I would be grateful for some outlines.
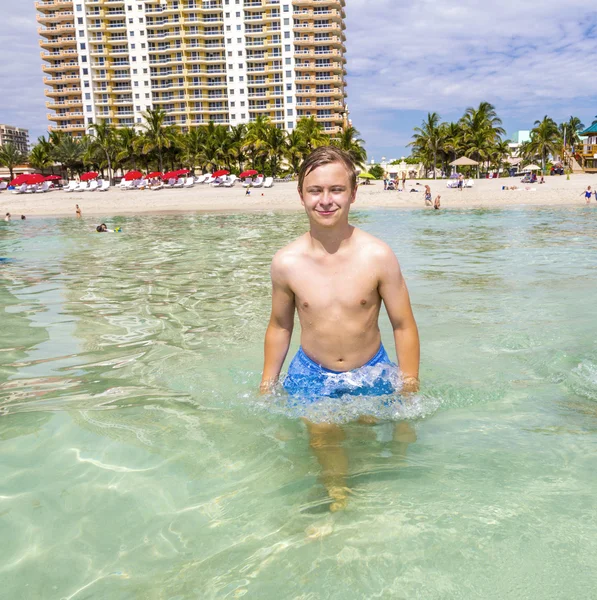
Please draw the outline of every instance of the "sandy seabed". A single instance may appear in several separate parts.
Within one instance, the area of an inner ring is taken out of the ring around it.
[[[230,188],[215,188],[200,184],[188,189],[137,190],[129,191],[114,187],[107,192],[81,192],[67,193],[61,190],[40,194],[15,195],[8,191],[0,193],[0,214],[11,213],[15,219],[22,214],[29,216],[75,216],[75,205],[79,204],[84,216],[110,216],[159,213],[190,213],[200,211],[229,211],[242,212],[259,211],[302,210],[295,182],[276,183],[271,189],[252,189],[249,196],[245,195],[245,189],[240,185]],[[359,187],[355,208],[424,208],[424,184],[430,184],[433,198],[440,193],[442,209],[459,208],[566,205],[579,206],[586,204],[583,193],[588,185],[597,187],[597,175],[575,174],[568,181],[565,176],[547,176],[544,184],[524,185],[519,178],[506,178],[491,180],[475,180],[473,187],[462,191],[446,188],[447,180],[407,181],[407,190],[415,189],[419,192],[384,191],[382,181]],[[518,186],[518,190],[502,190],[502,186]],[[590,204],[597,206],[594,195]]]

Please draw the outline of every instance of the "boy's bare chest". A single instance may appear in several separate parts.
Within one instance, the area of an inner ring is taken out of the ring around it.
[[[291,285],[295,296],[296,305],[299,311],[307,309],[318,310],[331,310],[338,308],[348,309],[353,308],[369,308],[379,303],[378,285],[379,281],[377,272],[373,269],[364,267],[357,262],[343,262],[343,263],[323,265],[307,265],[302,269],[298,268],[292,279]]]

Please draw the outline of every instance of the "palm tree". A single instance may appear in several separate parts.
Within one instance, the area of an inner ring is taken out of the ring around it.
[[[67,172],[67,176],[77,168],[82,167],[83,163],[82,159],[83,155],[83,148],[81,142],[78,141],[69,136],[62,136],[59,141],[59,144],[54,149],[53,155],[55,160],[60,163]]]
[[[90,125],[89,128],[92,132],[92,141],[91,145],[92,149],[96,149],[102,153],[106,159],[108,171],[108,179],[112,185],[112,154],[114,153],[115,139],[114,129],[107,120],[99,120],[99,121]]]
[[[54,163],[50,153],[51,152],[51,148],[43,136],[39,138],[44,140],[45,144],[39,141],[31,150],[29,154],[29,164],[36,169],[43,171],[52,167]]]
[[[287,140],[286,131],[271,124],[266,133],[265,146],[267,152],[268,172],[267,174],[273,177],[276,177],[280,168],[281,163],[284,158],[287,145]]]
[[[452,122],[448,123],[442,123],[440,126],[440,148],[445,157],[444,171],[448,172],[448,163],[452,162],[457,158],[462,146],[462,132],[460,127],[457,123]]]
[[[561,142],[560,133],[557,125],[553,119],[545,115],[542,121],[535,120],[534,127],[531,131],[531,139],[525,147],[526,152],[540,156],[541,159],[542,173],[545,173],[545,164],[549,154],[555,155],[561,148]]]
[[[407,144],[413,147],[413,152],[420,157],[427,170],[430,167],[431,157],[434,173],[433,178],[436,178],[437,155],[440,149],[441,136],[440,127],[440,116],[435,112],[428,114],[425,120],[422,122],[421,126],[414,129],[413,141]]]
[[[124,167],[137,170],[137,163],[139,159],[139,149],[143,144],[141,137],[137,131],[131,126],[115,130],[115,138],[114,142],[115,148],[115,164],[124,171]],[[145,166],[148,167],[149,161],[148,159]]]
[[[350,155],[355,165],[359,167],[363,168],[367,159],[367,154],[363,145],[365,140],[360,139],[360,133],[352,126],[348,126],[342,130],[340,136],[332,140],[332,143],[336,146],[345,151]]]
[[[11,181],[14,177],[14,169],[17,165],[22,164],[26,161],[26,156],[16,145],[10,142],[0,147],[0,164],[8,168],[10,173]]]
[[[299,132],[294,129],[287,135],[287,144],[285,152],[285,157],[292,169],[292,173],[298,173],[300,166],[304,159],[307,153],[307,146],[303,137],[300,132]]]
[[[164,151],[172,146],[174,142],[174,128],[170,125],[166,126],[164,123],[167,115],[163,109],[158,107],[157,109],[150,108],[142,115],[145,119],[144,130],[144,142],[142,150],[145,153],[155,151],[158,157],[158,166],[160,171],[163,171],[163,157]]]
[[[583,130],[585,126],[578,117],[571,116],[568,121],[560,124],[559,128],[560,134],[564,142],[564,148],[569,145],[573,154],[574,152],[574,147],[581,142],[580,141],[579,132]]]
[[[308,117],[304,117],[298,120],[295,131],[301,136],[306,147],[308,155],[316,147],[328,145],[330,144],[330,138],[325,132],[322,125],[312,116]]]

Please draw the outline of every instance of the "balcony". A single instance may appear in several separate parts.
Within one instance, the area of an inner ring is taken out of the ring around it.
[[[38,23],[44,24],[48,24],[64,22],[74,22],[74,13],[71,11],[59,11],[51,13],[39,13],[35,16]]]

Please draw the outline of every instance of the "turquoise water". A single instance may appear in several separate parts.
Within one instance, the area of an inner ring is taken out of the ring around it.
[[[150,216],[113,219],[125,232],[108,236],[89,233],[94,223],[62,218],[0,224],[0,256],[15,259],[0,263],[0,585],[3,599],[274,599],[417,598],[552,599],[593,597],[597,588],[597,443],[597,212],[581,208],[448,211],[356,211],[355,223],[390,243],[400,259],[410,290],[422,340],[422,391],[410,404],[397,408],[393,419],[408,418],[417,440],[392,442],[375,427],[345,424],[351,498],[346,512],[330,514],[304,425],[278,398],[268,405],[254,393],[260,378],[263,334],[269,311],[268,265],[275,250],[305,230],[304,214]],[[337,407],[318,416],[343,422],[362,407]],[[393,355],[389,324],[382,318],[382,335]]]

